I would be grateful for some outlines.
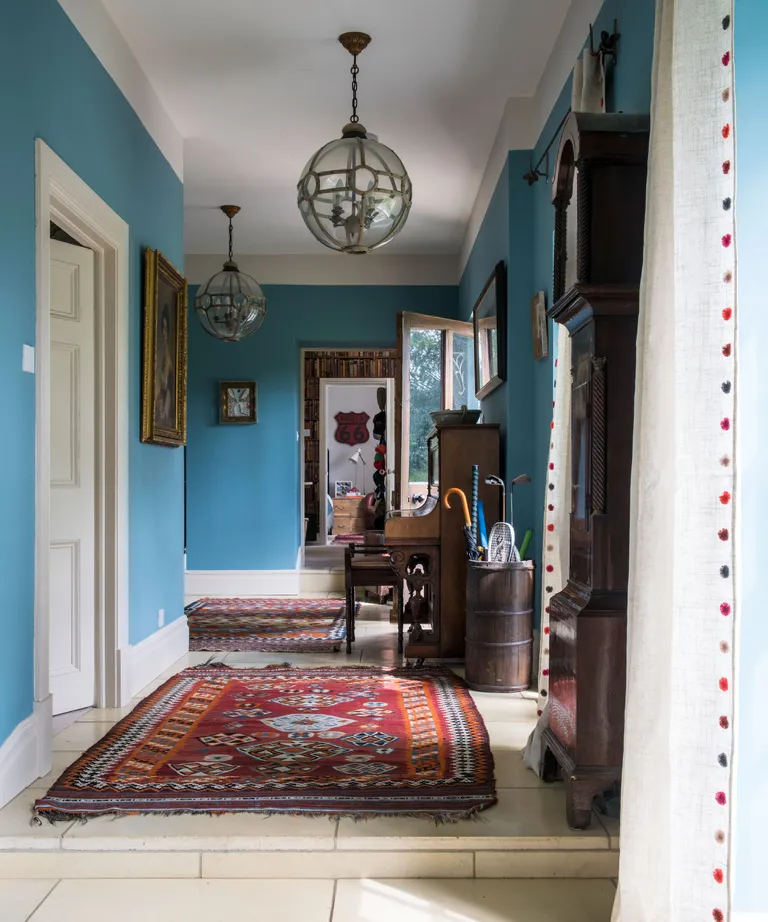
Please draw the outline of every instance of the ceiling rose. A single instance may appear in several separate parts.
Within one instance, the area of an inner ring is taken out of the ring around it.
[[[331,249],[353,254],[365,254],[393,239],[402,229],[407,219],[412,200],[412,188],[410,179],[401,160],[394,151],[367,134],[357,115],[357,76],[359,72],[357,57],[371,41],[370,35],[360,32],[349,32],[341,35],[338,40],[353,57],[352,73],[352,111],[350,122],[343,128],[342,137],[326,144],[310,158],[297,185],[299,210],[308,228],[320,242]]]

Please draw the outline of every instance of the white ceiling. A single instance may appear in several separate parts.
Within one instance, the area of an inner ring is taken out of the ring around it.
[[[236,218],[235,248],[239,253],[316,255],[324,250],[305,227],[296,207],[295,187],[306,161],[318,147],[339,135],[350,114],[350,56],[336,41],[341,31],[366,30],[374,39],[359,59],[359,113],[362,123],[402,157],[413,181],[414,205],[404,230],[385,250],[390,253],[457,255],[507,98],[533,95],[572,0],[379,0],[266,0],[102,0],[184,138],[185,250],[189,253],[222,253],[226,246],[226,220],[217,209],[223,203],[241,204],[244,212]]]

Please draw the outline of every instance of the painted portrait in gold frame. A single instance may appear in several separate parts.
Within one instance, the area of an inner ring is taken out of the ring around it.
[[[146,247],[145,252],[145,277],[143,317],[142,400],[141,442],[173,447],[184,445],[186,440],[187,354],[187,282],[161,253]]]

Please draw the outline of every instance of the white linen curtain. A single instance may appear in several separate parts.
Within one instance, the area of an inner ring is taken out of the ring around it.
[[[632,474],[626,725],[622,793],[620,877],[613,922],[726,922],[729,917],[730,772],[733,737],[733,639],[738,607],[733,597],[734,369],[735,282],[732,18],[732,0],[657,0],[652,116],[643,277],[640,296]]]
[[[557,342],[553,412],[543,523],[541,590],[541,628],[539,642],[538,710],[540,716],[548,700],[549,684],[549,639],[550,621],[549,602],[552,596],[564,588],[569,573],[570,470],[571,339],[567,329],[561,324],[555,324]]]
[[[567,330],[562,324],[554,324],[556,341],[553,409],[543,522],[541,590],[541,623],[539,640],[538,695],[538,715],[542,714],[548,701],[549,685],[549,599],[564,588],[568,578],[569,568],[571,496],[570,481],[571,340]],[[571,109],[575,112],[604,112],[604,79],[601,59],[585,48],[573,70]],[[577,214],[577,176],[568,208],[566,251],[567,255],[565,284],[567,289],[576,283]]]

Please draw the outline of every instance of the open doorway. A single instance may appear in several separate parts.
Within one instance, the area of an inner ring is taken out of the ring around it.
[[[320,483],[325,492],[325,502],[321,504],[318,544],[339,546],[349,541],[362,541],[365,530],[382,529],[393,486],[393,472],[387,462],[387,444],[393,418],[394,378],[380,378],[363,380],[327,378],[320,381],[320,408],[319,425],[320,447]]]
[[[38,736],[38,773],[49,771],[53,711],[90,706],[119,707],[130,698],[126,670],[120,666],[120,651],[128,646],[128,347],[129,337],[128,298],[129,226],[105,203],[39,138],[36,142],[36,347],[34,357],[36,384],[35,653],[35,714]]]
[[[474,336],[472,323],[416,313],[405,312],[398,315],[398,372],[392,431],[392,465],[396,470],[394,508],[406,510],[422,507],[428,492],[428,460],[427,437],[435,425],[430,413],[441,410],[480,409],[476,395],[474,364]]]
[[[299,561],[302,570],[338,570],[343,567],[343,545],[327,545],[327,507],[329,491],[327,473],[321,472],[321,464],[327,469],[327,449],[321,446],[320,424],[321,382],[330,379],[340,379],[351,384],[365,384],[387,380],[394,382],[396,371],[396,350],[392,348],[370,349],[352,349],[306,348],[301,350],[301,389],[304,399],[301,403],[299,416],[302,436],[299,447],[300,505],[299,534],[301,535]],[[346,465],[351,474],[353,465],[348,458],[355,453],[349,450]],[[369,487],[373,478],[369,469],[366,473]],[[332,589],[344,588],[337,580]],[[392,423],[390,432],[394,437],[394,427]]]

